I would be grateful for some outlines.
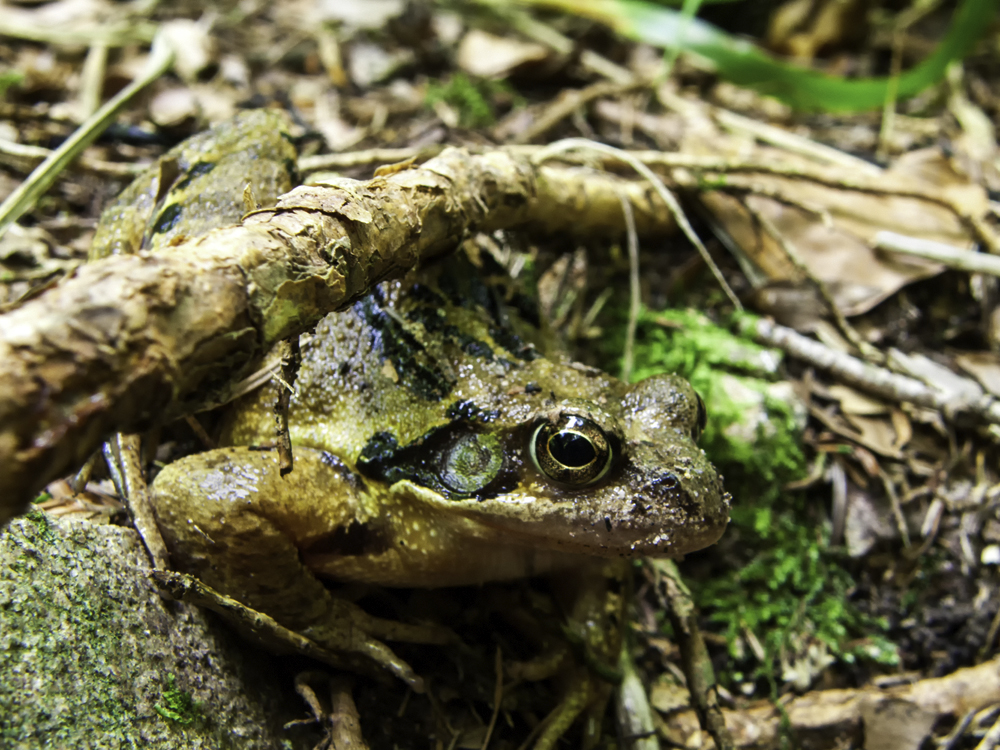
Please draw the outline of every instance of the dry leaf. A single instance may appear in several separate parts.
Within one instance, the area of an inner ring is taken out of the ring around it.
[[[826,390],[830,397],[838,401],[842,412],[846,414],[869,415],[883,415],[889,413],[889,406],[880,400],[867,395],[848,386],[840,384],[833,384]]]
[[[991,394],[1000,397],[1000,354],[993,352],[982,351],[980,352],[968,352],[955,355],[955,362],[963,370],[976,379],[983,388]]]
[[[898,408],[893,408],[890,414],[892,422],[893,428],[896,434],[896,439],[892,447],[897,451],[908,445],[913,435],[913,429],[912,424],[909,418],[903,411]]]
[[[864,750],[920,750],[938,719],[938,715],[909,701],[888,699],[879,701],[865,701],[861,710],[865,736]]]
[[[464,36],[457,51],[456,62],[461,69],[472,75],[484,78],[501,78],[506,76],[514,69],[524,64],[543,61],[550,55],[546,47],[536,43],[524,42],[513,38],[496,36],[474,28]]]

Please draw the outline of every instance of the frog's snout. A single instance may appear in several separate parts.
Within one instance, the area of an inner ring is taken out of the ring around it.
[[[717,541],[728,524],[730,497],[723,489],[722,478],[702,451],[689,440],[672,443],[637,441],[630,444],[626,483],[630,505],[621,509],[619,520],[623,528],[634,536],[636,554],[680,555],[703,548]]]
[[[625,483],[633,506],[622,510],[621,523],[636,535],[636,551],[645,554],[682,554],[702,548],[718,541],[728,522],[731,497],[724,491],[722,478],[704,453],[695,443],[705,425],[705,407],[688,381],[675,375],[657,375],[634,384],[624,398],[623,426],[625,431],[627,460]]]

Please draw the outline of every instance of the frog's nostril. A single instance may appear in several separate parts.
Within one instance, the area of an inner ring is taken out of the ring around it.
[[[634,509],[641,514],[661,512],[669,508],[679,511],[688,518],[701,517],[705,511],[703,503],[697,495],[691,495],[690,487],[686,487],[678,475],[669,471],[661,471],[648,474],[641,486],[634,502]]]
[[[658,473],[651,476],[647,482],[647,486],[655,493],[671,492],[677,489],[681,486],[680,479],[673,473],[668,471]]]

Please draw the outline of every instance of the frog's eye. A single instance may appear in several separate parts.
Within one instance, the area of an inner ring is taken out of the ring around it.
[[[697,401],[697,422],[695,427],[692,431],[692,439],[696,442],[699,440],[707,425],[707,410],[703,400],[696,392],[695,394]]]
[[[454,492],[465,494],[473,494],[488,486],[496,477],[502,468],[503,460],[502,448],[499,441],[494,435],[482,433],[468,432],[460,435],[441,453],[440,477],[443,484]]]
[[[559,483],[576,486],[585,486],[600,480],[607,472],[612,463],[613,451],[607,434],[592,420],[577,415],[563,414],[553,421],[545,420],[534,431],[529,444],[530,456],[535,467],[549,478]]]

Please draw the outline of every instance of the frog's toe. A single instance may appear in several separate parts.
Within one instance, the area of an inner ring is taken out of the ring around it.
[[[349,626],[345,628],[339,623],[332,627],[321,625],[311,627],[302,632],[303,636],[325,648],[335,651],[345,652],[359,656],[384,669],[407,684],[416,692],[424,693],[424,683],[422,678],[416,674],[410,665],[398,656],[387,646],[363,630]]]
[[[407,683],[416,693],[425,693],[425,687],[423,679],[413,671],[409,664],[398,657],[393,651],[383,644],[374,640],[369,640],[361,653],[390,672],[395,676]]]
[[[193,576],[174,572],[156,570],[151,574],[156,583],[173,597],[210,609],[218,613],[246,637],[277,653],[299,653],[334,667],[377,678],[379,667],[405,682],[416,692],[424,693],[424,681],[410,666],[385,645],[355,625],[355,612],[342,620],[334,620],[334,625],[323,624],[294,630],[284,626],[266,614],[250,608],[236,600],[220,593]]]
[[[456,633],[449,628],[437,625],[423,624],[412,624],[371,616],[362,610],[357,620],[364,630],[373,637],[383,640],[398,642],[432,645],[445,645],[457,643],[459,639]]]
[[[384,639],[422,643],[442,643],[450,635],[445,629],[396,622],[371,616],[354,603],[338,599],[331,598],[326,616],[301,630],[304,636],[331,650],[356,654],[374,663],[410,685],[417,692],[424,692],[423,681],[409,665],[379,639]]]
[[[507,673],[512,680],[522,680],[533,682],[549,679],[566,670],[572,662],[572,656],[567,644],[559,643],[531,659],[507,662],[505,666]]]
[[[577,682],[564,696],[561,702],[550,713],[544,721],[544,727],[532,750],[551,750],[588,706],[594,696],[594,688],[591,678],[587,676]],[[585,736],[591,733],[585,731]]]

